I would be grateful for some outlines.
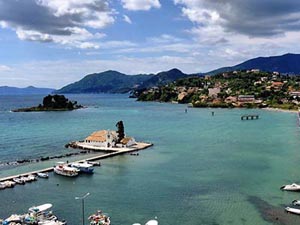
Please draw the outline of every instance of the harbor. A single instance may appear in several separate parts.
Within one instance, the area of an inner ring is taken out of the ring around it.
[[[110,153],[93,156],[88,158],[77,161],[71,162],[69,163],[81,163],[85,161],[89,162],[93,162],[95,161],[104,159],[120,155],[133,153],[134,152],[148,148],[154,145],[150,143],[146,143],[138,142],[134,147],[126,149],[112,149]],[[11,176],[0,178],[0,182],[3,182],[12,180],[15,178],[22,177],[26,177],[30,175],[35,175],[39,173],[41,173],[52,172],[54,169],[54,167],[49,167],[44,169],[18,174]]]

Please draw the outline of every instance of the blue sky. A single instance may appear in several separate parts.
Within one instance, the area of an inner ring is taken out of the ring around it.
[[[32,85],[42,87],[50,87],[59,88],[67,84],[78,80],[88,73],[100,72],[111,69],[128,74],[153,73],[177,67],[185,73],[204,72],[224,66],[234,65],[253,57],[285,54],[289,52],[299,53],[300,23],[300,0],[226,0],[109,0],[0,0],[0,86],[4,85],[22,87]]]

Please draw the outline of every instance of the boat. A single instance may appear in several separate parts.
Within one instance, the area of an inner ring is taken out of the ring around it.
[[[44,212],[52,208],[52,204],[48,203],[45,204],[37,206],[33,206],[28,209],[29,214],[30,213],[34,213],[38,214],[39,213]]]
[[[285,210],[289,213],[297,214],[300,215],[300,209],[288,207],[286,207]]]
[[[148,221],[145,225],[158,225],[158,221],[156,220],[152,220]]]
[[[87,163],[92,165],[93,166],[101,166],[101,164],[102,163],[98,162],[84,161]]]
[[[300,206],[300,200],[293,200],[292,203],[293,205],[297,205]]]
[[[2,182],[0,182],[0,190],[7,188],[6,187],[6,185]]]
[[[299,185],[295,183],[294,183],[290,185],[285,185],[280,188],[281,190],[292,191],[300,191],[300,185]]]
[[[12,214],[11,216],[6,219],[2,222],[3,225],[14,224],[21,224],[24,218],[24,216],[22,215]]]
[[[36,181],[37,179],[35,175],[32,174],[28,175],[29,182],[30,181]]]
[[[71,167],[76,168],[80,170],[80,172],[87,173],[91,174],[94,173],[93,165],[90,164],[86,162],[79,162],[77,163],[73,163],[72,162]]]
[[[25,181],[19,177],[16,177],[12,179],[16,184],[19,184],[24,185],[25,183]]]
[[[4,187],[6,188],[13,188],[14,187],[16,183],[13,181],[8,180],[1,183],[6,186]]]
[[[37,173],[37,176],[41,178],[48,178],[49,177],[48,173],[44,173],[41,172]]]
[[[45,204],[37,206],[33,206],[28,209],[28,213],[26,217],[25,216],[25,221],[30,222],[28,223],[33,222],[33,224],[44,225],[63,225],[67,223],[64,221],[59,221],[58,218],[49,210],[52,208],[52,204],[48,203]]]
[[[98,210],[96,213],[90,216],[89,217],[90,225],[110,225],[110,217],[107,216],[103,214],[101,210]]]
[[[19,178],[21,179],[25,182],[31,182],[32,180],[27,176],[23,176]]]
[[[65,162],[58,162],[56,166],[54,168],[54,172],[57,174],[64,176],[73,177],[78,175],[79,171],[77,168],[70,167],[69,165],[64,163]]]

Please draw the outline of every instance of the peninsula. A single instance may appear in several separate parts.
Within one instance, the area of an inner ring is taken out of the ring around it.
[[[49,95],[43,98],[43,104],[39,104],[38,106],[26,108],[23,108],[12,110],[14,112],[30,112],[49,111],[67,111],[83,108],[83,106],[77,104],[77,101],[71,102],[73,101],[69,101],[64,95],[59,95],[55,94],[57,95]]]
[[[300,105],[300,76],[291,76],[287,74],[281,74],[278,72],[264,72],[257,69],[243,70],[220,73],[216,75],[210,75],[189,77],[176,80],[176,81],[163,86],[155,87],[135,91],[139,101],[154,101],[180,103],[187,103],[195,107],[207,107],[230,108],[240,107],[243,108],[275,108],[289,110],[297,110]]]

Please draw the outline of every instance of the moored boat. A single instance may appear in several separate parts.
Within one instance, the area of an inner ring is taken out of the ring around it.
[[[71,166],[72,167],[80,170],[80,172],[92,174],[94,172],[93,170],[95,169],[91,168],[94,166],[86,162],[80,162],[78,163],[72,163]]]
[[[90,216],[89,217],[90,225],[110,225],[110,217],[107,216],[103,214],[101,210],[98,210],[96,213]]]
[[[300,185],[299,185],[295,183],[294,183],[290,185],[285,185],[280,188],[281,190],[292,191],[300,191]]]
[[[287,212],[300,215],[300,209],[288,207],[285,208],[285,209]]]
[[[6,188],[13,188],[14,187],[16,183],[12,181],[8,180],[1,183],[6,186],[4,187]]]
[[[48,173],[44,173],[41,172],[37,173],[37,176],[41,178],[48,178],[49,177]]]
[[[32,174],[28,175],[29,182],[30,181],[36,181],[37,179],[35,175]]]
[[[158,221],[156,220],[152,220],[148,221],[145,225],[158,225]]]
[[[73,168],[62,162],[59,162],[54,168],[54,172],[57,174],[64,176],[73,177],[78,175],[79,170],[75,168]]]
[[[14,178],[12,180],[17,184],[19,184],[24,185],[25,183],[25,181],[19,177]]]
[[[86,161],[86,163],[91,164],[93,166],[101,166],[101,163],[100,162],[96,162]]]
[[[300,207],[300,200],[293,200],[292,203],[294,205],[299,205]]]

